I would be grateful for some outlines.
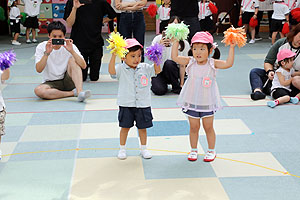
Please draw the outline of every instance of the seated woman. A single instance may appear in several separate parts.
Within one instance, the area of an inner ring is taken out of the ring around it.
[[[170,40],[170,39],[165,38],[165,34],[163,31],[162,35],[158,35],[153,39],[152,44],[159,43],[165,46],[165,50],[163,54],[163,65],[162,72],[155,77],[152,78],[152,85],[151,89],[154,94],[159,95],[163,95],[167,93],[168,91],[168,84],[172,84],[172,92],[178,94],[179,94],[183,85],[184,81],[185,70],[185,66],[180,66],[175,62],[171,59],[171,54],[172,44]],[[189,47],[189,43],[186,41],[180,41],[179,55],[186,56],[188,55]],[[169,23],[179,23],[181,22],[179,18],[180,17],[174,16],[172,18],[171,16]]]
[[[292,52],[296,53],[295,60],[293,67],[296,71],[293,75],[292,83],[291,88],[292,89],[291,96],[294,96],[299,93],[300,89],[300,55],[299,57],[300,51],[300,23],[299,25],[294,26],[292,30],[288,33],[286,38],[283,38],[277,41],[270,49],[264,61],[264,69],[259,68],[255,68],[250,71],[250,83],[252,91],[251,96],[250,94],[252,100],[257,100],[264,99],[266,95],[270,95],[272,83],[274,76],[275,72],[273,71],[277,69],[276,56],[280,49],[288,49],[292,50]]]

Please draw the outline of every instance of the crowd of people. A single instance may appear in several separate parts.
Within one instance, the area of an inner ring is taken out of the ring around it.
[[[201,119],[207,138],[208,148],[203,161],[210,162],[216,158],[215,144],[216,138],[215,132],[213,127],[214,113],[222,107],[216,79],[216,69],[226,69],[232,67],[234,60],[234,49],[236,44],[232,43],[229,47],[228,59],[219,61],[220,52],[214,43],[213,36],[209,33],[213,28],[213,12],[208,4],[213,2],[205,0],[172,0],[165,0],[158,10],[160,22],[160,34],[153,39],[152,44],[158,43],[165,46],[162,62],[162,67],[155,63],[151,65],[144,62],[145,24],[143,10],[148,0],[116,0],[108,2],[104,0],[93,0],[82,3],[78,0],[67,0],[64,16],[67,26],[72,27],[70,39],[65,38],[66,28],[60,21],[50,23],[47,28],[49,39],[37,45],[35,56],[35,66],[37,72],[42,73],[44,82],[35,88],[34,93],[42,99],[55,99],[75,96],[79,102],[83,102],[92,95],[90,90],[83,90],[83,84],[88,78],[92,81],[97,81],[99,77],[104,43],[101,33],[103,20],[108,22],[117,17],[119,22],[116,28],[126,40],[128,53],[122,59],[122,63],[116,65],[116,54],[112,54],[108,70],[110,75],[119,81],[118,100],[119,112],[118,117],[120,129],[120,150],[118,154],[118,159],[126,159],[126,142],[129,129],[135,125],[138,129],[141,145],[141,156],[146,159],[153,157],[147,149],[147,128],[152,127],[151,98],[151,91],[157,95],[165,95],[168,91],[168,84],[172,87],[171,93],[179,94],[177,104],[188,118],[190,129],[190,137],[191,151],[188,156],[188,160],[194,161],[198,158],[197,147]],[[264,10],[268,12],[270,22],[270,35],[273,45],[270,49],[264,61],[264,69],[258,68],[252,69],[250,73],[250,81],[252,92],[250,96],[252,100],[264,99],[266,95],[270,95],[275,99],[266,104],[273,109],[277,105],[289,102],[298,104],[300,96],[300,24],[290,14],[291,9],[299,7],[299,2],[295,1],[290,5],[280,1],[267,0],[263,1],[253,0],[243,0],[241,4],[240,17],[251,37],[248,43],[252,44],[259,39],[259,26],[255,27],[250,26],[251,18],[256,19],[260,22]],[[181,21],[189,26],[189,35],[187,40],[178,40],[166,37],[165,30],[169,23],[180,23]],[[40,5],[41,0],[34,1],[35,6],[26,7],[31,1],[23,0],[28,16],[25,22],[28,32],[36,28],[37,14],[34,9]],[[12,43],[18,45],[18,26],[20,13],[16,8],[17,0],[11,4],[11,26],[15,33]],[[285,38],[275,41],[278,31],[283,38],[282,27],[285,22],[289,23],[290,31]],[[29,33],[26,42],[30,42]],[[38,42],[34,36],[32,42]],[[4,133],[0,132],[0,141]]]

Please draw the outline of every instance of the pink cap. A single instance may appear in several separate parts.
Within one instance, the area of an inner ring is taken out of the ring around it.
[[[213,39],[212,35],[208,32],[200,31],[202,32],[197,32],[193,37],[191,41],[192,45],[194,43],[209,43],[213,44]]]
[[[296,54],[290,50],[288,49],[282,49],[277,55],[277,60],[280,61],[281,61],[287,58],[291,58],[295,56]]]
[[[127,44],[126,48],[125,46],[126,49],[130,48],[134,46],[140,46],[142,48],[144,47],[134,38],[130,38],[132,39],[127,39],[125,40]]]

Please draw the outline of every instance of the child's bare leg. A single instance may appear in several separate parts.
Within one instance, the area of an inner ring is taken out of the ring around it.
[[[216,137],[216,136],[213,125],[214,116],[209,116],[211,117],[206,117],[202,118],[203,126],[205,131],[208,144],[208,148],[211,149],[215,149]]]
[[[193,117],[188,117],[190,126],[190,135],[189,133],[190,140],[190,144],[192,149],[196,149],[197,147],[198,140],[199,136],[200,124],[200,119],[192,118]]]
[[[131,128],[121,128],[120,133],[120,145],[122,146],[126,144],[128,133],[130,129]]]
[[[146,145],[147,143],[147,129],[138,129],[140,140],[141,145]]]
[[[26,40],[30,40],[29,39],[30,28],[26,28]]]
[[[32,36],[33,40],[36,39],[36,29],[34,28],[32,28]]]
[[[277,99],[277,100],[279,104],[283,104],[289,102],[290,100],[290,96],[286,95],[286,96],[281,97]]]
[[[276,38],[278,32],[273,32],[272,35],[272,46],[275,42]]]
[[[19,33],[15,33],[14,36],[14,40],[17,41],[19,36]]]

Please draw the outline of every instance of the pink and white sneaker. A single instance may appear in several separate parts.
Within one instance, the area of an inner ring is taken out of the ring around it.
[[[203,161],[206,162],[210,162],[214,161],[214,160],[216,157],[216,152],[214,151],[207,151],[204,157]]]
[[[196,161],[197,159],[198,154],[197,151],[191,151],[188,156],[188,160],[191,161]]]

